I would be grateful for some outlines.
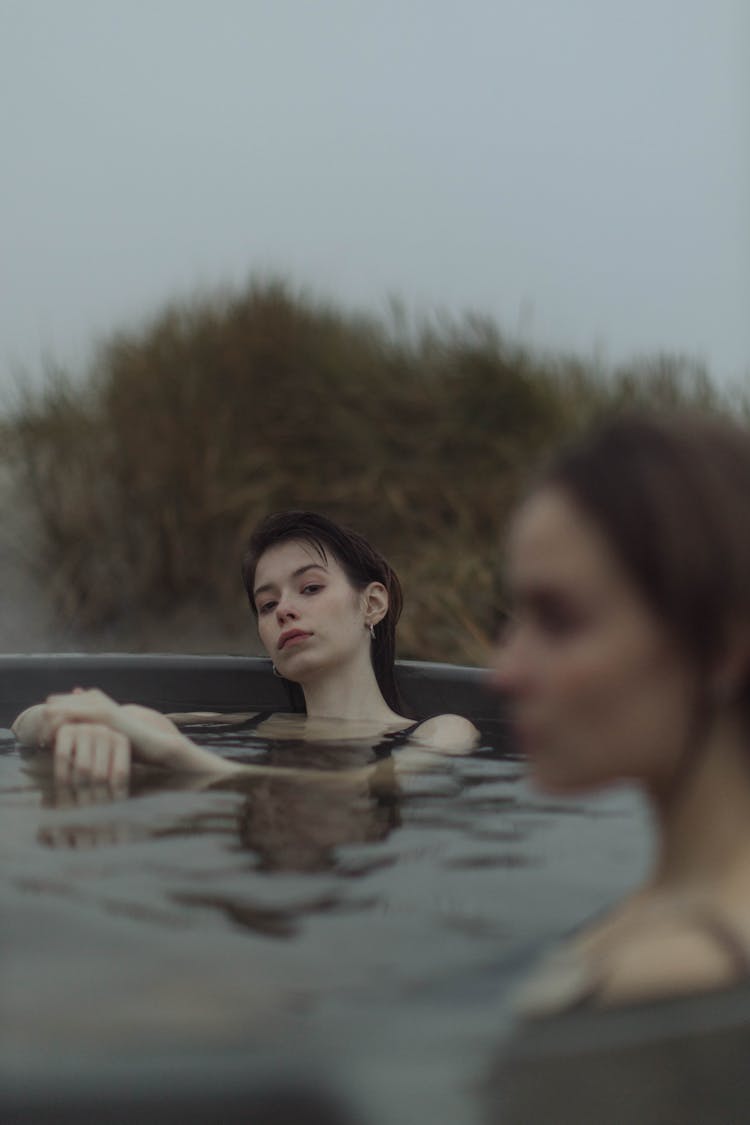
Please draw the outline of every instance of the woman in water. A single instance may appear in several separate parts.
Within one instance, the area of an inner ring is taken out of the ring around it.
[[[417,724],[405,716],[395,680],[395,632],[402,605],[400,582],[389,564],[363,537],[311,512],[286,512],[269,517],[253,533],[242,563],[242,576],[264,648],[272,658],[275,673],[302,688],[305,712],[258,720],[257,730],[267,738],[313,741],[368,740],[375,745],[375,760],[406,741],[429,750],[459,753],[472,749],[479,736],[471,722],[458,715],[439,715]],[[84,781],[120,785],[127,778],[131,760],[179,771],[218,775],[273,768],[232,762],[198,746],[182,733],[171,718],[136,704],[119,705],[98,689],[54,696],[20,714],[12,728],[23,745],[53,748],[57,781],[76,785]]]
[[[624,781],[636,781],[649,801],[656,829],[654,864],[644,884],[582,931],[529,983],[521,1003],[527,1014],[549,1014],[584,1004],[605,1006],[726,987],[750,974],[750,433],[719,418],[677,415],[670,419],[637,415],[613,420],[553,462],[519,508],[510,530],[508,572],[514,612],[496,656],[495,684],[511,701],[518,738],[536,784],[546,792],[575,794]]]

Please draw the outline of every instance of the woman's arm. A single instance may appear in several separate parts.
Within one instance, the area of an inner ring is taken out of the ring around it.
[[[56,759],[59,754],[58,733],[68,724],[95,724],[121,734],[129,743],[135,759],[146,764],[179,771],[225,774],[238,772],[241,767],[197,746],[181,733],[170,719],[154,710],[134,704],[120,705],[98,689],[49,696],[45,703],[29,708],[14,721],[12,728],[19,741],[26,746],[46,747],[55,751]]]
[[[296,770],[287,768],[229,761],[210,751],[202,749],[180,732],[171,719],[157,711],[135,704],[120,705],[98,689],[49,696],[45,703],[28,709],[15,720],[12,728],[18,739],[26,746],[48,748],[58,752],[56,740],[60,729],[66,725],[91,723],[106,727],[123,735],[128,740],[134,761],[178,772],[227,776],[270,774],[288,776],[296,772],[311,780],[324,780],[333,784],[348,784],[369,767],[333,773],[317,769]]]

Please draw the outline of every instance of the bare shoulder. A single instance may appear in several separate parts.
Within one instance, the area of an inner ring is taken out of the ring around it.
[[[740,960],[750,961],[750,949],[743,950],[739,935],[730,943],[719,939],[707,926],[686,924],[682,926],[633,937],[628,943],[622,943],[608,958],[598,994],[601,1003],[609,1005],[651,1000],[677,995],[695,993],[730,987],[746,975]]]
[[[462,754],[469,753],[479,745],[480,737],[478,729],[467,719],[461,715],[447,713],[431,717],[420,724],[412,737],[413,742],[450,754]]]

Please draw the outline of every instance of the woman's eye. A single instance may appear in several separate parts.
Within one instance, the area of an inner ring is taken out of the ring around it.
[[[569,607],[561,605],[550,604],[540,608],[537,617],[537,621],[540,628],[549,635],[562,638],[575,632],[581,624],[581,616]]]
[[[505,645],[510,643],[519,628],[519,620],[517,614],[508,612],[504,612],[495,629],[496,645]]]
[[[258,606],[258,611],[259,615],[263,615],[268,613],[273,610],[277,603],[274,601],[268,601]]]
[[[315,594],[323,588],[321,584],[308,584],[303,587],[302,592],[305,594]]]

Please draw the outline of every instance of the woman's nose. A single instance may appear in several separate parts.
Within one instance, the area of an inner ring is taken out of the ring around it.
[[[515,631],[509,631],[498,641],[494,649],[490,666],[489,685],[496,691],[506,693],[513,693],[519,690],[523,676],[523,670],[520,647]]]
[[[292,601],[286,598],[279,600],[276,609],[277,620],[282,623],[288,620],[296,619],[297,613]]]

